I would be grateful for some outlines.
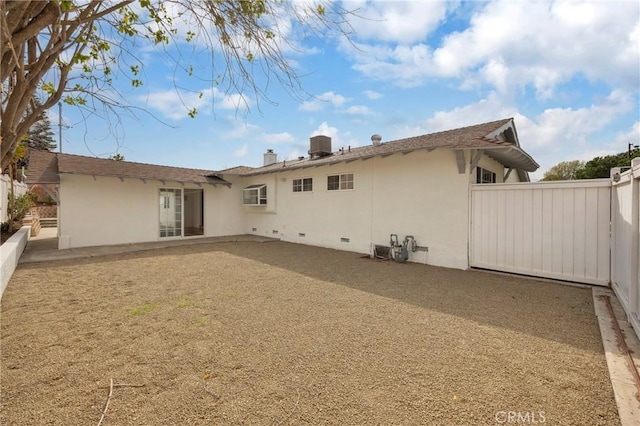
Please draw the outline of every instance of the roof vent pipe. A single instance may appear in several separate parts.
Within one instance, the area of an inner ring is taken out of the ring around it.
[[[267,149],[266,153],[264,153],[264,157],[263,166],[266,166],[277,163],[277,155],[274,151],[273,149]]]
[[[382,136],[378,134],[375,134],[371,136],[371,139],[374,146],[378,146],[381,144]]]

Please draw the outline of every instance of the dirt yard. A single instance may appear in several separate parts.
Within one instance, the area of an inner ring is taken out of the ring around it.
[[[478,272],[468,272],[411,264],[372,261],[357,254],[277,242],[245,242],[194,245],[89,259],[21,265],[15,273],[1,302],[1,425],[97,425],[102,416],[113,379],[114,386],[103,425],[379,425],[426,425],[509,424],[508,418],[553,425],[615,425],[619,422],[589,289]]]

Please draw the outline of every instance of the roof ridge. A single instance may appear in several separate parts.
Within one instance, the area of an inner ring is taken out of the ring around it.
[[[396,139],[384,142],[379,146],[389,146],[389,144],[404,143],[427,137],[431,137],[451,132],[465,131],[474,128],[496,124],[504,125],[508,122],[513,120],[513,117],[512,117],[466,126],[453,128],[409,137]],[[273,168],[274,165],[281,165],[285,164],[289,161],[297,161],[296,159],[290,160],[285,159],[272,164],[255,167],[248,167],[260,173],[260,169],[269,168]],[[371,143],[366,145],[363,145],[354,147],[350,147],[349,154],[354,152],[363,151],[372,147]],[[337,154],[341,154],[341,149],[336,149],[338,150],[332,151],[332,155],[327,157],[333,157]],[[482,139],[487,135],[483,135],[474,139]]]
[[[421,137],[436,135],[449,132],[467,130],[471,128],[478,127],[486,126],[491,124],[506,123],[514,118],[508,118],[497,120],[476,124],[460,127],[452,128],[424,134],[420,135],[413,136],[405,138],[397,139],[386,142],[384,143],[389,143],[408,140],[415,138],[423,138]]]

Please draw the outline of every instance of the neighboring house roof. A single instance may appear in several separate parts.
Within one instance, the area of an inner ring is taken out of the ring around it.
[[[121,179],[130,178],[145,180],[172,181],[182,183],[210,184],[215,185],[220,184],[230,186],[231,184],[218,176],[216,172],[207,170],[181,168],[107,159],[41,151],[31,151],[29,157],[29,168],[27,172],[27,184],[46,183],[59,183],[59,174],[69,174],[116,177]]]
[[[242,167],[225,170],[224,173],[244,175],[256,175],[281,171],[298,169],[342,162],[349,162],[359,160],[364,160],[378,156],[384,157],[397,153],[407,153],[424,149],[449,148],[454,151],[475,150],[480,150],[505,166],[526,172],[536,171],[539,166],[530,155],[520,148],[512,118],[445,131],[386,142],[378,145],[371,145],[339,150],[328,156],[313,159],[309,157],[295,160],[288,160],[257,168]]]

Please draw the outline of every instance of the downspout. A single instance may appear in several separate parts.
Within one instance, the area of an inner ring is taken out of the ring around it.
[[[373,239],[374,227],[374,205],[375,207],[374,199],[375,189],[374,191],[375,185],[375,169],[376,171],[375,163],[378,157],[374,157],[371,163],[372,167],[371,168],[371,178],[370,183],[371,181],[370,208],[370,253],[373,258],[375,244]]]

